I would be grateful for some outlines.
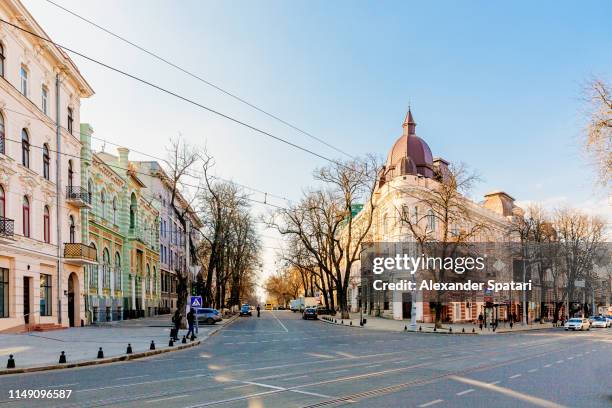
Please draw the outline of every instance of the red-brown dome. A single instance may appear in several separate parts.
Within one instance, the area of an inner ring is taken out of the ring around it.
[[[433,157],[430,149],[426,142],[417,136],[415,132],[416,124],[409,109],[403,125],[404,130],[403,134],[394,144],[388,155],[385,170],[385,179],[390,179],[399,175],[412,174],[419,174],[425,177],[431,178],[434,176],[433,167]]]

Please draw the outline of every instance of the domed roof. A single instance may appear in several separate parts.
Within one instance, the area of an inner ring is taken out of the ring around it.
[[[403,134],[395,143],[387,156],[386,169],[387,173],[385,178],[392,178],[400,175],[413,174],[418,174],[430,178],[434,177],[433,164],[433,157],[430,148],[424,140],[417,136],[415,132],[416,124],[409,109],[403,124]]]

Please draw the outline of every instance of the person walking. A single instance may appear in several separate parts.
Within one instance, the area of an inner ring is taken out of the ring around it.
[[[256,308],[257,312],[257,316],[259,319],[260,315],[260,305],[258,304]]]
[[[177,309],[174,314],[172,318],[172,322],[174,326],[174,328],[173,337],[175,341],[178,340],[178,335],[182,318],[182,315],[181,315],[179,310]]]
[[[188,331],[186,335],[189,338],[190,333],[192,337],[195,338],[194,326],[195,320],[195,313],[193,308],[191,308],[187,315],[188,327]]]

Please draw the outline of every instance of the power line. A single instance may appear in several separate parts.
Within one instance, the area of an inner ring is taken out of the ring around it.
[[[96,64],[162,92],[221,117],[251,130],[255,132],[269,137],[277,141],[337,165],[342,165],[334,160],[323,155],[259,128],[255,126],[229,115],[221,112],[170,90],[122,70],[112,66],[67,47],[57,43],[49,39],[0,18],[0,21],[8,25],[42,40],[50,43],[66,51],[70,52]]]
[[[352,155],[314,135],[271,113],[263,109],[231,92],[224,89],[219,86],[184,68],[153,52],[102,26],[51,0],[46,0],[47,2],[108,34],[125,43],[176,69],[185,74],[203,83],[260,112],[301,133],[350,158],[354,158]]]

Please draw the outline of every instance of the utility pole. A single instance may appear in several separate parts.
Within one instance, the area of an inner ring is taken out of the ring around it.
[[[58,289],[57,302],[58,324],[62,324],[62,299],[64,295],[62,284],[62,265],[61,224],[61,200],[62,196],[61,183],[61,133],[60,110],[61,73],[59,71],[56,75],[56,85],[55,83],[56,93],[56,167],[56,220],[57,260],[57,271],[58,281],[57,285]]]

